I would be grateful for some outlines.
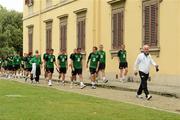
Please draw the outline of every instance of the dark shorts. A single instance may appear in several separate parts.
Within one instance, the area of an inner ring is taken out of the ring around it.
[[[119,69],[123,69],[128,68],[128,63],[126,62],[120,62],[119,67]]]
[[[46,68],[46,72],[49,73],[54,73],[54,68]]]
[[[14,65],[13,68],[14,72],[15,71],[20,69],[20,65]]]
[[[82,75],[82,69],[74,69],[72,72],[72,76],[74,76],[78,74],[78,75]]]
[[[95,72],[97,72],[95,68],[89,68],[89,70],[91,74],[92,75],[97,73]]]
[[[100,63],[98,69],[98,71],[105,70],[106,65],[104,64],[106,63]]]
[[[32,68],[26,68],[27,71],[30,72],[32,71]]]
[[[59,71],[61,73],[66,74],[67,70],[67,68],[61,68],[60,66]]]
[[[8,67],[7,65],[7,70],[11,70],[9,71],[13,70],[13,66],[9,65]]]

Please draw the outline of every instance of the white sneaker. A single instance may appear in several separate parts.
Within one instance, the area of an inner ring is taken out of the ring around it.
[[[52,86],[52,82],[50,80],[48,83],[49,86]]]
[[[143,99],[143,96],[139,95],[136,95],[137,98],[142,99]]]
[[[102,81],[105,83],[107,83],[109,81],[106,79]]]
[[[79,86],[81,87],[80,88],[82,89],[86,87],[87,86],[83,84]]]
[[[153,97],[150,95],[149,95],[147,96],[147,100],[149,100]]]
[[[96,89],[96,86],[94,85],[92,85],[92,89]]]

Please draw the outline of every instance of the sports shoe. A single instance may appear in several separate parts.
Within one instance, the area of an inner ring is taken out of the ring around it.
[[[147,96],[147,100],[149,100],[153,97],[150,95],[149,95]]]
[[[92,89],[96,89],[96,86],[94,85],[92,85]]]
[[[105,83],[107,83],[109,81],[106,79],[102,81]]]
[[[84,85],[80,85],[81,90],[82,89],[86,87],[86,85],[82,84]]]
[[[65,81],[62,81],[62,85],[65,86]]]
[[[52,84],[50,80],[48,83],[49,86],[52,86]]]
[[[137,98],[142,99],[143,99],[143,96],[139,95],[136,95]]]

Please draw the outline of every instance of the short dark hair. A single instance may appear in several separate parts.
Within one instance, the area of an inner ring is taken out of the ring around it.
[[[98,50],[98,48],[96,46],[92,47],[96,50]]]
[[[77,50],[81,50],[81,48],[77,48]]]

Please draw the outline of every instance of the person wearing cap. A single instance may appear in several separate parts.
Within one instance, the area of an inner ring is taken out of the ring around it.
[[[135,62],[134,67],[134,74],[137,75],[139,71],[139,75],[141,79],[141,82],[138,90],[137,93],[136,97],[138,98],[142,98],[141,93],[142,95],[142,91],[144,91],[147,100],[150,100],[152,97],[149,93],[147,85],[147,81],[149,77],[150,66],[153,65],[155,66],[156,70],[157,73],[159,71],[158,66],[154,61],[149,53],[149,47],[148,45],[144,45],[143,48],[143,52],[139,54]]]

